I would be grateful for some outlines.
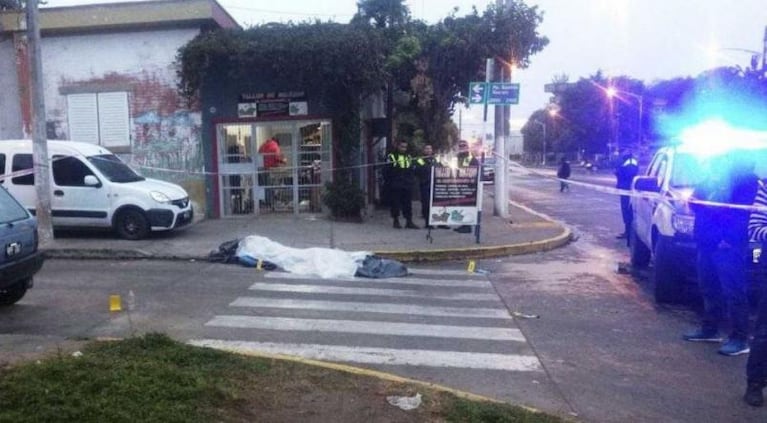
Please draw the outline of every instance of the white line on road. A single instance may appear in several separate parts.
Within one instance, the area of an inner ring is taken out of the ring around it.
[[[435,269],[419,268],[408,268],[409,273],[413,275],[425,275],[448,276],[454,276],[483,279],[486,279],[486,276],[478,273],[473,273],[466,270]]]
[[[331,284],[335,281],[350,282],[355,282],[369,286],[393,284],[433,286],[477,287],[491,288],[492,286],[488,280],[442,280],[436,279],[414,278],[409,277],[403,278],[372,279],[368,278],[344,278],[320,279],[315,276],[290,274],[291,273],[273,273],[265,274],[265,278],[272,279],[311,280],[321,284]]]
[[[258,291],[284,292],[297,293],[336,294],[357,295],[385,296],[394,297],[408,297],[451,300],[496,301],[500,302],[499,297],[494,293],[483,294],[477,293],[463,293],[439,294],[424,292],[420,292],[416,290],[392,289],[360,288],[309,285],[274,284],[267,283],[255,283],[248,289]]]
[[[391,322],[312,319],[288,318],[280,317],[223,315],[214,317],[206,326],[271,330],[288,331],[307,331],[349,333],[404,336],[474,339],[501,341],[517,341],[524,342],[525,338],[518,329],[497,327],[485,327],[433,325]]]
[[[345,311],[375,313],[382,313],[429,316],[450,316],[478,318],[512,319],[506,309],[493,308],[446,307],[403,304],[352,302],[308,300],[280,299],[268,298],[239,297],[229,306],[240,307],[267,308],[300,309],[330,311]]]
[[[337,346],[333,345],[266,343],[204,339],[188,341],[193,345],[213,348],[243,353],[252,352],[257,353],[291,355],[308,359],[341,362],[349,362],[370,364],[442,367],[512,371],[538,371],[543,370],[537,356],[444,351],[401,349]]]

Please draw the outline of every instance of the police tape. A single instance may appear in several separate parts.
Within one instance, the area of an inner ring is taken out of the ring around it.
[[[753,212],[757,211],[767,213],[767,207],[708,201],[692,198],[676,198],[668,194],[663,194],[616,188],[580,181],[555,177],[525,166],[493,152],[493,157],[499,158],[508,165],[524,173],[553,181],[561,182],[608,194],[661,201],[678,201],[691,204],[722,208],[728,208]],[[199,171],[191,170],[163,168],[143,165],[133,162],[128,165],[134,167],[158,172],[173,173],[181,173],[189,175],[218,176],[225,176],[242,175],[244,172],[211,172],[203,170]],[[389,165],[389,161],[377,162],[351,166],[333,167],[324,170],[319,166],[312,165],[304,166],[279,166],[280,171],[307,170],[312,169],[319,172],[334,172],[340,170],[355,170],[372,167],[379,167]],[[34,174],[34,168],[28,168],[5,174],[0,174],[0,181]],[[271,169],[255,169],[255,171],[245,173],[258,175],[265,174],[271,174],[275,171]],[[71,156],[57,155],[51,162],[61,160]],[[413,160],[420,160],[424,156],[415,156]],[[38,162],[34,165],[41,166]]]
[[[569,179],[555,177],[550,175],[525,166],[515,161],[510,160],[493,153],[493,156],[498,157],[512,167],[527,174],[558,182],[563,182],[571,185],[584,187],[594,191],[620,196],[625,196],[660,201],[674,201],[681,202],[685,204],[692,204],[720,208],[726,208],[746,211],[767,213],[767,207],[730,203],[726,203],[702,200],[691,197],[675,197],[670,194],[662,194],[658,193],[624,189]]]

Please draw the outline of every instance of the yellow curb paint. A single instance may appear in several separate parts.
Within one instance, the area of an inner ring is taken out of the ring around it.
[[[109,311],[112,312],[117,312],[122,311],[122,308],[121,299],[120,295],[110,295],[109,300]]]
[[[572,233],[569,228],[563,227],[563,232],[558,236],[542,240],[524,243],[495,246],[470,248],[452,249],[419,250],[399,251],[376,251],[375,254],[383,257],[405,262],[435,261],[454,260],[464,260],[468,258],[480,259],[516,255],[527,254],[550,250],[565,245],[571,241],[572,237]]]
[[[450,393],[458,397],[469,400],[505,404],[505,402],[492,398],[433,383],[398,376],[390,373],[347,365],[303,358],[302,357],[280,354],[273,354],[235,348],[223,348],[222,350],[242,355],[256,357],[294,362],[343,372],[358,375],[372,377],[385,381],[411,384],[442,392]],[[528,406],[512,404],[528,411],[541,414],[540,410]]]

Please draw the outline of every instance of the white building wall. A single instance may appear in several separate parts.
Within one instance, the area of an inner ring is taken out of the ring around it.
[[[44,37],[42,45],[44,84],[49,137],[68,139],[67,110],[67,92],[128,91],[129,105],[132,161],[149,166],[173,169],[187,169],[200,167],[202,162],[200,143],[201,116],[198,110],[187,110],[185,100],[178,94],[175,61],[178,50],[200,32],[195,29],[160,29],[144,31],[52,36]]]
[[[0,140],[5,139],[17,139],[22,137],[22,121],[18,81],[16,67],[16,57],[13,39],[9,37],[5,39],[0,38]]]

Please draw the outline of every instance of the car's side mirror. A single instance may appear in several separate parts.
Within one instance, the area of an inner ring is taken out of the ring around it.
[[[95,187],[99,187],[102,185],[101,184],[96,176],[92,175],[86,175],[84,178],[84,185],[87,186]]]
[[[639,176],[634,178],[633,185],[633,189],[637,191],[646,192],[660,192],[659,182],[657,177],[649,176]]]

